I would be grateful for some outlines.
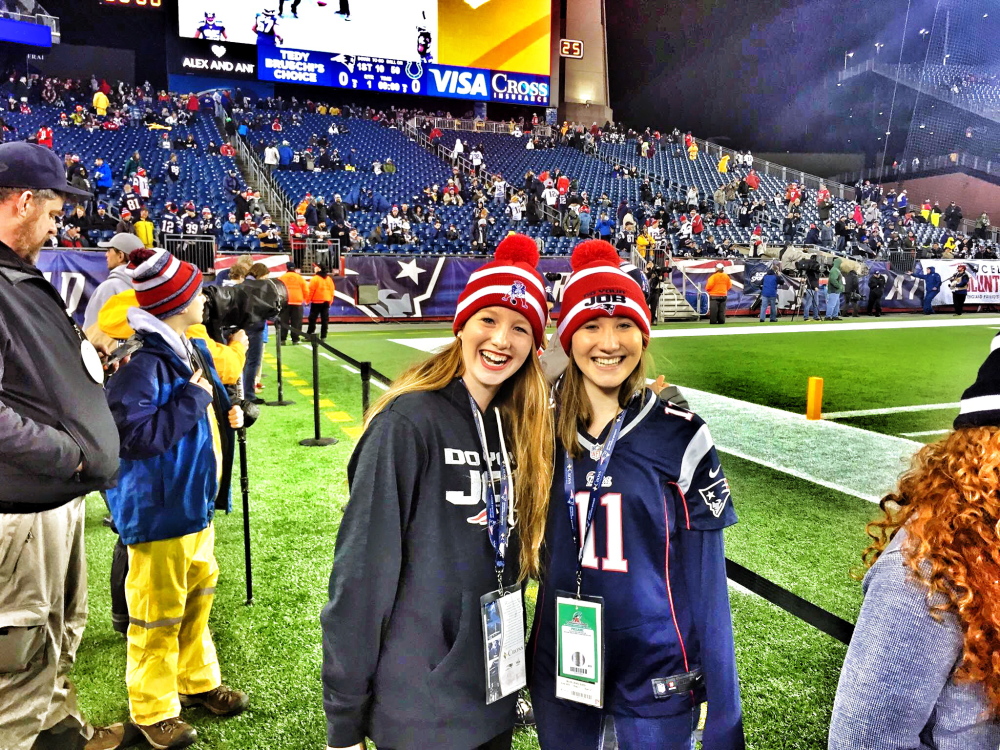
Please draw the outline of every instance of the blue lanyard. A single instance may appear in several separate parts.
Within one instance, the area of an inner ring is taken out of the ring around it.
[[[499,590],[503,590],[502,572],[504,568],[509,536],[509,515],[510,479],[506,463],[506,458],[502,449],[499,463],[500,475],[500,488],[499,499],[494,491],[492,462],[480,411],[475,399],[469,394],[470,402],[476,427],[488,473],[486,485],[486,499],[487,525],[489,540],[495,551],[495,564],[499,586]]]
[[[573,459],[569,453],[565,454],[564,471],[565,492],[572,538],[579,546],[576,581],[578,598],[581,594],[582,566],[587,541],[592,527],[594,515],[604,478],[614,449],[617,442],[628,407],[626,407],[615,419],[599,456],[593,478],[586,518],[586,524],[582,541],[579,535]]]

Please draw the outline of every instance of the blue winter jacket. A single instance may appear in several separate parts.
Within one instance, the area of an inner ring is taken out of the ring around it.
[[[219,487],[219,466],[213,443],[210,409],[214,398],[201,388],[189,382],[193,372],[190,363],[182,359],[158,332],[142,332],[144,344],[108,383],[106,391],[111,412],[118,427],[121,443],[119,485],[107,493],[108,503],[123,543],[127,545],[178,537],[204,530],[213,519]],[[192,339],[189,343],[198,349],[209,370],[204,376],[210,380],[226,411],[230,408],[229,398],[215,370],[211,355],[202,340]]]
[[[287,166],[291,163],[294,153],[290,146],[282,145],[278,147],[279,157],[279,164],[282,166]]]
[[[765,275],[762,282],[761,293],[763,297],[776,297],[778,288],[778,278],[773,270],[769,270]]]
[[[99,167],[95,166],[92,172],[93,183],[96,187],[109,189],[113,186],[112,177],[112,172],[109,166],[105,163]]]

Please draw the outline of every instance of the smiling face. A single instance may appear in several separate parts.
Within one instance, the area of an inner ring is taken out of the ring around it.
[[[526,316],[503,307],[496,306],[484,308],[471,317],[458,334],[461,343],[465,370],[463,380],[480,407],[484,409],[502,384],[518,371],[532,352],[534,341],[531,326]]]
[[[617,392],[623,382],[629,377],[641,360],[643,349],[642,331],[631,319],[620,316],[596,318],[584,324],[574,333],[571,341],[573,358],[587,381],[609,395]]]

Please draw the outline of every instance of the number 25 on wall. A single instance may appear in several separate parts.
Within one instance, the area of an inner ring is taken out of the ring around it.
[[[622,509],[622,495],[618,493],[607,493],[602,496],[600,501],[606,512],[606,521],[605,526],[607,533],[606,548],[606,557],[600,560],[596,557],[593,527],[586,541],[582,564],[585,568],[624,573],[628,573],[628,561],[624,559]],[[586,520],[590,498],[590,491],[576,493],[577,516],[581,537],[585,531]]]

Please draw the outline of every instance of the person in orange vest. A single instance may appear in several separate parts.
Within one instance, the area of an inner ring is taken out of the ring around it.
[[[308,291],[308,298],[310,305],[308,335],[314,335],[317,319],[321,321],[321,339],[326,339],[328,327],[329,310],[334,294],[334,283],[327,266],[321,265],[315,267],[316,273],[309,282]]]
[[[302,319],[302,308],[306,297],[309,291],[307,283],[297,270],[294,262],[287,262],[287,272],[278,279],[286,286],[288,293],[288,303],[280,312],[280,321],[283,325],[280,333],[281,343],[286,343],[290,329],[293,344],[298,344],[301,335]]]
[[[709,278],[706,284],[705,291],[709,295],[710,307],[710,324],[726,324],[726,309],[729,291],[732,286],[731,278],[726,274],[722,263],[717,263],[715,272]]]

